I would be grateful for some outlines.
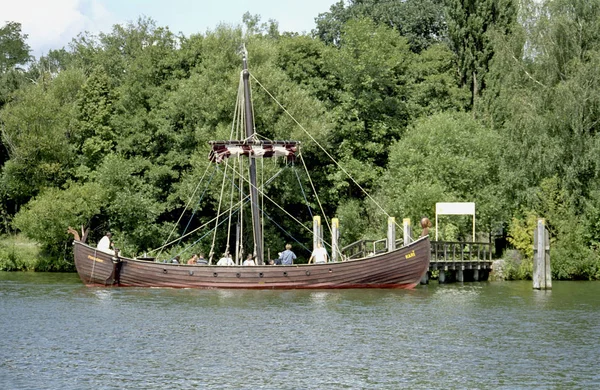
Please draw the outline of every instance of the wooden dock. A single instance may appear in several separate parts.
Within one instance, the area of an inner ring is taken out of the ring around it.
[[[492,268],[492,243],[470,242],[455,242],[431,241],[431,258],[429,271],[422,280],[423,284],[427,283],[432,276],[437,276],[439,283],[474,281],[487,281]]]
[[[431,241],[431,257],[429,270],[422,280],[421,284],[427,284],[430,279],[436,279],[441,283],[477,281],[487,281],[492,268],[492,244],[479,242],[459,242]],[[387,252],[387,239],[379,240],[361,240],[345,247],[341,251],[346,259],[358,258],[380,253]],[[402,240],[396,240],[397,247],[402,245]]]

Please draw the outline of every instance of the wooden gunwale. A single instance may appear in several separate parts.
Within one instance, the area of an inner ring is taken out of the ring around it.
[[[325,264],[301,264],[289,266],[255,266],[251,267],[237,266],[196,265],[161,263],[150,262],[143,260],[120,257],[121,265],[119,286],[128,287],[214,288],[273,289],[336,288],[411,288],[418,284],[421,277],[429,268],[430,248],[428,236],[399,249],[365,258]],[[90,246],[81,242],[75,242],[75,254],[76,266],[81,279],[86,285],[103,286],[107,283],[112,284],[111,276],[113,269],[112,255],[98,251]]]

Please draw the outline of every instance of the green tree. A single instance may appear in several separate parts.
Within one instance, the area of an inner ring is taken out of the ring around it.
[[[316,20],[316,29],[312,33],[326,43],[338,45],[341,41],[343,26],[349,21],[355,19],[368,18],[379,24],[394,28],[407,39],[412,50],[417,53],[425,49],[434,43],[439,42],[446,34],[446,27],[443,20],[444,2],[439,0],[412,0],[400,1],[378,0],[350,0],[347,5],[341,0],[331,6],[329,12],[319,14]]]
[[[71,114],[78,88],[81,86],[83,80],[81,72],[63,72],[54,80],[47,83],[30,86],[19,91],[14,100],[1,110],[3,143],[8,151],[9,159],[3,166],[1,181],[8,197],[12,199],[20,206],[45,187],[59,187],[69,179],[74,160],[73,148],[67,136],[74,126]]]
[[[103,207],[107,202],[107,195],[103,186],[93,183],[73,184],[64,190],[57,188],[47,188],[37,196],[17,213],[13,222],[14,227],[21,231],[28,237],[37,241],[49,254],[55,258],[63,255],[63,251],[69,238],[66,230],[68,226],[77,227],[82,225],[88,226],[95,215],[101,214]]]
[[[23,69],[18,67],[18,65],[24,65],[30,61],[30,49],[26,42],[28,35],[21,32],[21,24],[16,22],[7,22],[0,30],[0,109],[10,100],[11,94],[22,86],[28,83],[28,79],[24,73]],[[5,161],[0,155],[0,164]]]
[[[332,134],[332,147],[337,150],[337,158],[348,171],[363,187],[370,188],[377,179],[386,162],[389,144],[394,140],[399,139],[410,117],[406,103],[410,80],[408,68],[413,56],[409,49],[405,39],[392,29],[384,26],[379,26],[367,19],[347,22],[340,44],[340,49],[326,58],[326,66],[335,77],[337,91],[332,93],[332,97],[328,104],[333,112],[336,128]],[[333,180],[336,192],[343,189],[348,197],[362,196],[361,192],[341,171],[337,171]]]
[[[0,74],[3,74],[19,65],[23,65],[30,61],[30,49],[26,42],[28,35],[21,32],[21,24],[16,22],[7,22],[0,30]]]
[[[456,55],[461,85],[469,86],[471,93],[471,103],[475,106],[476,100],[486,85],[486,76],[490,62],[494,55],[494,46],[489,35],[493,33],[509,35],[515,26],[517,11],[515,0],[448,0],[446,21],[448,26],[448,34],[452,48]]]
[[[81,152],[77,153],[82,157],[82,164],[90,168],[97,166],[104,156],[114,150],[116,139],[116,135],[110,122],[115,110],[114,106],[117,96],[111,87],[109,78],[102,68],[94,69],[79,92],[79,98],[77,104],[77,124],[76,129],[73,133],[73,139]]]
[[[408,100],[411,120],[443,111],[465,111],[469,104],[470,96],[468,88],[459,87],[459,81],[456,76],[453,54],[447,46],[442,44],[435,44],[414,57],[409,68],[409,73],[412,79]]]
[[[502,201],[495,196],[499,189],[499,151],[496,146],[499,140],[497,133],[481,125],[465,113],[442,113],[418,120],[414,125],[410,126],[403,138],[391,147],[389,167],[381,179],[376,198],[380,204],[387,205],[393,216],[419,221],[423,216],[433,217],[435,203],[457,201],[476,202],[478,231],[490,232],[496,221],[505,219]],[[470,220],[461,227],[463,236],[470,236]],[[370,205],[372,215],[380,214],[378,209]]]

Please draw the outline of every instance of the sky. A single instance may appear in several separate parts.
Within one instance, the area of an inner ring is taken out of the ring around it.
[[[6,0],[0,0],[0,26],[8,21],[21,22],[23,34],[28,34],[27,44],[33,49],[31,54],[38,58],[50,50],[63,48],[80,33],[86,31],[92,33],[104,32],[109,34],[113,25],[134,22],[141,16],[149,17],[157,22],[157,26],[168,27],[174,33],[182,32],[186,36],[196,33],[204,33],[208,30],[213,30],[221,23],[232,25],[241,24],[243,14],[248,11],[253,15],[261,15],[261,23],[273,19],[279,22],[279,31],[310,32],[315,26],[314,20],[320,13],[329,12],[329,7],[340,0],[191,0]]]

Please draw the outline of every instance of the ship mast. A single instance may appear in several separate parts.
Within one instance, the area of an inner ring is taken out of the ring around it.
[[[256,167],[255,156],[249,156],[250,184],[250,196],[254,237],[254,252],[257,264],[262,265],[264,262],[263,258],[262,235],[262,227],[259,212]],[[244,98],[245,105],[244,110],[246,138],[250,142],[255,142],[254,122],[251,101],[250,93],[249,74],[247,62],[247,53],[244,49],[243,56],[243,76]]]

